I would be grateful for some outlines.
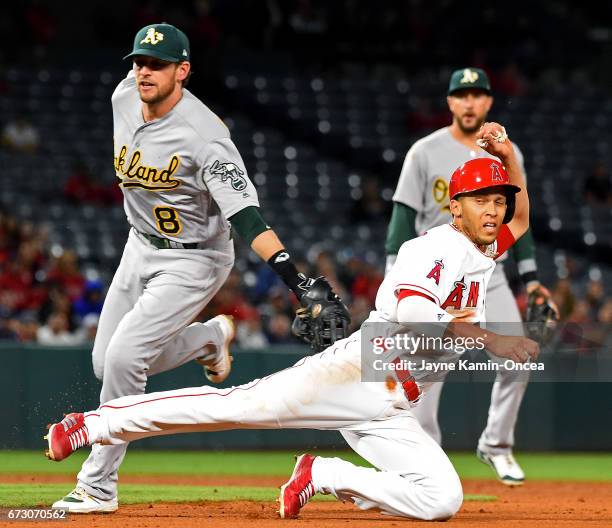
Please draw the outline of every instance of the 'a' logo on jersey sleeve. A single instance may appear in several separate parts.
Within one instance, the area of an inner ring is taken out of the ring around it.
[[[438,284],[439,286],[440,278],[440,274],[442,269],[444,269],[444,265],[442,260],[435,260],[434,262],[435,264],[431,271],[427,274],[426,278],[430,278],[434,280],[437,286]]]
[[[247,180],[243,177],[244,173],[236,164],[229,162],[220,163],[217,159],[211,166],[204,169],[209,171],[211,175],[218,176],[223,183],[229,180],[233,189],[237,191],[243,191],[247,186]]]

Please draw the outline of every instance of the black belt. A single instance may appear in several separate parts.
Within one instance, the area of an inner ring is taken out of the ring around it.
[[[174,241],[164,238],[139,232],[139,233],[155,247],[158,249],[204,249],[205,244],[204,242],[184,243]]]

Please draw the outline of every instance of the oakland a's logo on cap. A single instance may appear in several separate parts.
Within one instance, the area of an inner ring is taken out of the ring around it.
[[[164,39],[164,35],[161,33],[156,31],[154,27],[152,27],[147,30],[145,38],[140,41],[140,44],[150,44],[155,45]]]
[[[467,83],[471,84],[475,83],[478,79],[480,75],[476,72],[468,68],[467,68],[463,70],[463,76],[459,83],[463,84]]]

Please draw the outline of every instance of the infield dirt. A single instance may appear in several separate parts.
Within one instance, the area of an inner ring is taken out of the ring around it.
[[[185,504],[162,503],[121,506],[115,514],[73,515],[66,521],[53,522],[51,526],[90,527],[98,528],[117,527],[151,528],[240,527],[254,528],[292,526],[308,526],[324,528],[347,526],[432,526],[431,523],[407,520],[372,512],[361,511],[353,505],[336,502],[311,502],[303,509],[299,520],[278,520],[275,503],[242,501],[222,502],[205,501]],[[517,488],[508,488],[492,480],[464,480],[464,493],[498,496],[498,500],[493,502],[466,501],[459,514],[450,521],[451,526],[464,527],[470,526],[529,527],[612,527],[612,483],[534,481]],[[126,476],[120,480],[125,483],[212,485],[225,486],[237,485],[279,486],[286,477],[182,477],[147,476]],[[66,475],[2,475],[2,482],[43,483],[72,482]],[[0,522],[0,526],[40,527],[42,523],[14,522],[4,523]]]

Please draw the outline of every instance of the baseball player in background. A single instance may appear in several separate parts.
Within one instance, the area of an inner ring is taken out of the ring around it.
[[[305,357],[289,368],[255,381],[231,388],[198,387],[120,398],[103,404],[93,412],[68,414],[62,421],[51,426],[48,436],[48,457],[59,462],[84,445],[109,444],[117,448],[140,438],[186,432],[249,429],[309,428],[339,430],[351,448],[371,463],[375,468],[359,467],[341,459],[302,454],[297,460],[292,476],[280,489],[280,517],[293,518],[315,493],[331,494],[341,500],[350,500],[363,509],[375,508],[392,515],[429,520],[449,519],[461,508],[463,496],[459,477],[441,447],[422,429],[412,412],[430,383],[428,369],[390,369],[396,377],[381,381],[363,381],[362,346],[369,347],[367,334],[358,331],[315,355]],[[502,160],[474,159],[456,169],[450,181],[452,221],[403,244],[397,259],[377,292],[376,307],[367,320],[391,335],[404,333],[415,323],[432,322],[443,336],[482,339],[491,353],[519,364],[538,356],[539,344],[525,337],[498,335],[471,323],[485,321],[485,293],[497,259],[528,229],[529,206],[523,174],[516,154],[501,125],[487,122],[477,135],[488,152]],[[470,318],[452,315],[444,308],[451,305]],[[449,352],[457,361],[460,352],[457,347]],[[396,353],[411,357],[413,350]]]
[[[448,176],[454,167],[468,160],[482,157],[495,158],[495,153],[480,149],[476,144],[478,132],[493,104],[489,79],[482,69],[466,68],[452,72],[448,90],[447,103],[453,119],[451,125],[438,130],[414,143],[407,153],[393,199],[394,206],[386,243],[387,270],[391,268],[402,244],[426,232],[434,227],[448,223],[451,217]],[[479,459],[492,467],[500,481],[510,486],[523,484],[525,474],[513,456],[514,430],[519,410],[528,381],[529,371],[518,373],[500,369],[493,386],[487,424],[479,439],[476,453]],[[499,262],[488,284],[486,314],[489,328],[496,328],[491,324],[500,323],[496,330],[505,334],[511,331],[522,334],[520,313],[505,276],[503,264]],[[549,292],[537,280],[534,242],[529,230],[516,243],[513,249],[519,272],[530,296],[540,302],[552,303]],[[443,386],[441,382],[434,385],[415,413],[422,426],[437,442],[441,444],[441,433],[437,416],[440,397]],[[525,174],[523,157],[518,147],[514,144],[516,158],[521,172]]]
[[[133,59],[133,68],[112,94],[114,133],[114,167],[124,198],[124,207],[131,229],[121,260],[105,300],[92,353],[95,376],[102,381],[100,403],[122,396],[144,393],[149,376],[172,369],[192,360],[202,363],[207,379],[216,384],[226,379],[231,369],[229,346],[235,328],[230,317],[221,315],[203,323],[193,321],[225,282],[234,263],[234,251],[229,224],[280,276],[300,300],[314,281],[298,273],[289,254],[260,214],[257,194],[226,126],[212,111],[184,87],[190,77],[190,47],[186,35],[174,26],[163,23],[146,26],[136,33],[132,52],[124,58]],[[125,456],[127,444],[110,446],[95,445],[78,475],[76,488],[52,506],[76,513],[115,511],[118,507],[117,492],[118,468]],[[342,327],[333,336],[346,337]]]

